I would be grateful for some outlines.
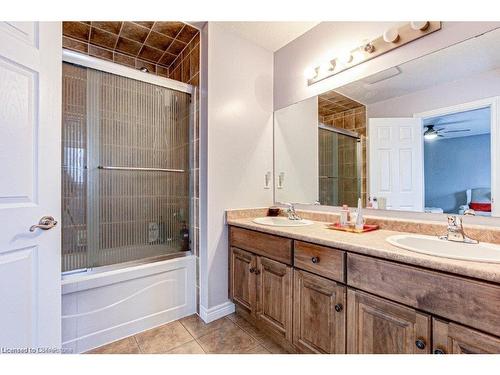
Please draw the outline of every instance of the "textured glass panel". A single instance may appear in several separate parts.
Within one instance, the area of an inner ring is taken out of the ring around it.
[[[190,95],[147,83],[95,70],[71,66],[72,69],[81,69],[86,80],[84,102],[83,121],[85,131],[82,136],[86,141],[86,176],[82,197],[87,226],[86,235],[86,255],[77,266],[69,262],[68,258],[63,259],[63,270],[108,265],[174,253],[181,250],[181,228],[190,224],[190,184],[189,177]],[[69,86],[63,95],[65,103],[72,94]],[[148,170],[123,170],[106,168],[147,168]],[[64,64],[65,79],[72,80],[66,74],[71,69]],[[64,237],[74,239],[75,234],[68,232]],[[164,169],[176,169],[170,173]],[[69,125],[64,121],[63,128]],[[66,227],[63,222],[63,233]]]
[[[336,206],[344,204],[351,206],[356,206],[360,191],[359,164],[359,143],[356,138],[320,128],[319,133],[319,191],[320,203],[323,205],[331,205]]]

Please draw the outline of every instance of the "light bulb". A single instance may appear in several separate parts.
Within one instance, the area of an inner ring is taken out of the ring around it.
[[[432,140],[438,137],[437,133],[429,133],[431,134],[425,134],[424,137],[426,140]]]
[[[309,67],[305,69],[304,74],[305,78],[308,79],[313,79],[317,76],[317,72],[316,69],[312,68],[313,67]]]
[[[364,55],[361,49],[358,48],[358,49],[353,52],[352,57],[353,57],[352,61],[355,62],[359,62],[363,61],[364,57]]]
[[[339,60],[342,64],[346,65],[352,62],[353,60],[353,55],[349,52],[345,52],[347,53],[344,53],[339,56]]]
[[[423,31],[428,28],[429,24],[429,22],[427,21],[414,21],[410,22],[410,26],[413,30],[420,31],[418,30]]]
[[[319,68],[319,73],[322,75],[329,73],[329,72],[334,70],[334,64],[331,62],[333,61],[326,61],[322,63]]]
[[[399,38],[399,34],[397,29],[393,28],[386,30],[383,34],[383,38],[385,42],[389,43],[393,43],[397,42]]]

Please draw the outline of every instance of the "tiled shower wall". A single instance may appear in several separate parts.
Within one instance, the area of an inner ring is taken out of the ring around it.
[[[367,199],[367,173],[366,136],[367,130],[366,121],[366,108],[364,106],[326,116],[320,116],[320,122],[326,125],[342,129],[350,130],[358,133],[361,139],[361,190],[359,196],[361,197],[363,205],[366,205]],[[348,140],[340,140],[338,145],[339,153],[338,157],[339,163],[339,175],[346,176],[342,181],[339,181],[339,204],[349,204],[351,207],[357,205],[358,193],[355,184],[355,172],[356,166],[353,162],[354,143]]]

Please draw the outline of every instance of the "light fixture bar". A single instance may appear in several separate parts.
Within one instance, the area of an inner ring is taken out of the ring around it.
[[[320,66],[314,68],[308,68],[306,75],[308,86],[330,77],[386,53],[441,29],[441,21],[424,21],[422,22],[410,22],[398,28],[393,28],[387,31],[381,36],[350,51],[350,55],[334,58],[326,63],[330,63],[333,68],[328,70],[320,69]]]

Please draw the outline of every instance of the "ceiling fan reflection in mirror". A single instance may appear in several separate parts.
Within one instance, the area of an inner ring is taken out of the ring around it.
[[[465,132],[469,132],[472,130],[470,129],[459,129],[447,130],[444,128],[435,128],[435,126],[439,126],[448,125],[465,122],[467,121],[453,121],[455,122],[451,122],[441,123],[437,125],[428,125],[424,127],[425,131],[424,132],[424,138],[427,140],[431,140],[435,139],[439,137],[444,137],[446,136],[442,134],[451,133]]]

